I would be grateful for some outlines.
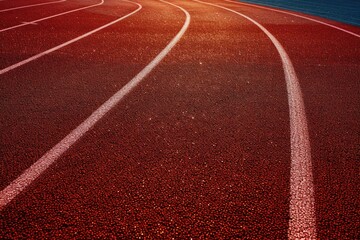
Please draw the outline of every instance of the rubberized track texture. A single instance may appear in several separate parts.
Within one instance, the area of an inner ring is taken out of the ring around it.
[[[356,239],[360,237],[359,159],[360,125],[360,28],[314,16],[229,0],[130,0],[68,0],[64,1],[42,0],[5,0],[0,2],[0,239],[91,239],[95,238],[150,239]]]

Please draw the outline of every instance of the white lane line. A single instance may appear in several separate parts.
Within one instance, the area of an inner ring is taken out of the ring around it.
[[[172,49],[185,33],[190,23],[190,14],[184,9],[174,4],[160,0],[161,1],[178,8],[184,12],[186,16],[185,22],[181,29],[177,34],[161,52],[140,72],[122,88],[96,110],[90,116],[71,132],[62,140],[25,171],[16,179],[8,185],[5,189],[0,192],[0,211],[28,186],[48,168],[65,152],[74,144],[114,107],[128,94],[153,70]],[[142,7],[138,4],[140,7],[137,11]]]
[[[289,239],[316,239],[316,223],[313,180],[312,171],[311,152],[309,136],[305,111],[300,85],[292,63],[288,55],[283,47],[277,39],[265,28],[260,24],[251,18],[234,10],[218,5],[195,0],[194,1],[213,6],[232,12],[245,18],[253,23],[261,29],[270,39],[275,46],[281,58],[287,87],[289,107],[290,124],[291,154],[291,168],[290,191],[290,217],[288,233]]]
[[[32,22],[24,22],[21,24],[17,25],[2,29],[0,29],[0,32],[4,32],[9,30],[21,27],[32,24],[36,23],[53,18],[67,14],[82,10],[83,10],[97,6],[102,5],[104,2],[104,0],[101,0],[99,3],[88,6],[75,9],[68,11],[53,15],[46,17],[31,21]]]
[[[43,3],[28,5],[17,7],[5,9],[1,9],[0,12],[1,14],[1,12],[5,12],[19,9],[28,8],[38,6],[53,4],[68,1],[66,0],[57,0],[59,1],[55,1]]]
[[[275,9],[263,6],[261,6],[254,4],[245,3],[241,2],[237,2],[229,0],[224,0],[224,1],[247,6],[254,7],[262,9],[270,10],[271,11],[278,12],[294,16],[301,18],[318,23],[324,25],[328,26],[335,29],[339,30],[352,35],[356,37],[360,38],[360,35],[350,31],[322,21],[312,18],[300,15],[286,11]]]
[[[23,22],[24,24],[29,25],[39,25],[37,23],[33,22]]]
[[[57,46],[40,53],[24,60],[12,65],[0,70],[0,75],[17,68],[28,63],[33,61],[41,57],[58,50],[73,43],[78,41],[95,33],[118,22],[126,18],[140,10],[142,8],[140,8],[131,13],[120,18],[107,24],[93,30],[87,33],[68,41]]]

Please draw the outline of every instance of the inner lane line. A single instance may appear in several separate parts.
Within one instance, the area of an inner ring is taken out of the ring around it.
[[[184,9],[174,4],[161,0],[160,1],[168,4],[180,9],[185,14],[186,19],[182,27],[178,33],[160,53],[143,69],[139,73],[117,92],[104,103],[85,120],[62,140],[26,170],[16,179],[0,192],[0,211],[35,180],[46,170],[86,133],[93,128],[95,124],[107,114],[111,110],[128,94],[156,67],[178,42],[182,37],[188,28],[190,23],[190,14]],[[127,16],[133,14],[141,9],[141,5],[135,2],[139,7],[137,10]]]

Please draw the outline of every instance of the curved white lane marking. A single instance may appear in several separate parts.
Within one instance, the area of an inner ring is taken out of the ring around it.
[[[140,72],[122,88],[96,110],[85,120],[62,140],[25,171],[6,188],[0,192],[0,211],[28,186],[47,169],[65,152],[74,144],[114,107],[152,71],[172,49],[185,33],[190,23],[190,14],[184,9],[174,4],[160,0],[165,3],[169,4],[178,8],[184,12],[186,16],[186,20],[181,29],[177,34],[161,52]],[[138,11],[141,7],[138,3],[139,7],[136,11]]]
[[[87,33],[68,41],[57,46],[40,53],[24,60],[12,65],[0,70],[0,75],[17,68],[28,63],[33,61],[41,57],[58,50],[73,43],[78,41],[95,33],[116,23],[126,18],[135,13],[141,9],[141,7],[139,8],[133,12],[120,18],[102,26],[91,31]]]
[[[53,4],[68,1],[66,0],[58,0],[60,1],[55,1],[43,3],[28,5],[17,7],[5,9],[1,9],[0,12],[1,14],[1,12],[5,12],[19,9],[28,8],[38,6]]]
[[[104,0],[100,0],[102,1],[99,3],[88,6],[75,9],[57,14],[42,18],[27,22],[23,22],[22,24],[17,25],[2,29],[0,29],[0,32],[4,32],[9,30],[21,27],[28,25],[33,25],[39,22],[53,18],[60,16],[78,11],[83,10],[97,6],[102,5],[104,2]]]
[[[257,8],[264,9],[276,12],[278,12],[294,16],[301,18],[318,23],[324,25],[328,26],[335,29],[339,30],[352,35],[356,37],[360,38],[360,35],[350,31],[336,26],[319,20],[308,17],[293,13],[282,10],[270,8],[269,7],[261,6],[254,4],[239,2],[237,2],[229,0],[225,0],[223,1],[230,2],[236,4],[244,5]]]
[[[275,46],[281,58],[287,87],[289,107],[291,143],[291,168],[290,191],[290,217],[288,233],[289,239],[316,239],[316,222],[314,196],[311,155],[311,151],[305,109],[300,86],[292,63],[288,55],[278,40],[265,28],[260,24],[251,18],[234,10],[218,5],[195,0],[194,1],[213,6],[232,12],[245,18],[260,28],[270,39]]]

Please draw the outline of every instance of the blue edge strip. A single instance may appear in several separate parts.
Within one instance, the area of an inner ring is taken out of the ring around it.
[[[281,9],[291,10],[304,13],[322,17],[344,23],[350,24],[356,26],[360,27],[360,0],[299,0],[293,1],[295,0],[237,0],[245,3],[254,3],[260,5],[273,7]]]

